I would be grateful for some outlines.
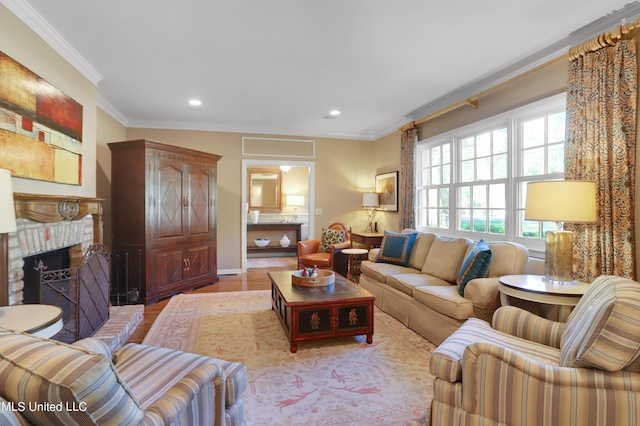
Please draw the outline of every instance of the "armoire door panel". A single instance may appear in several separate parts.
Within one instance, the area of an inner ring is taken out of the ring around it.
[[[212,182],[210,170],[195,168],[191,168],[189,172],[188,185],[189,208],[188,211],[189,215],[187,235],[193,236],[211,233],[211,204],[210,202],[212,190]]]
[[[183,170],[170,163],[159,162],[157,171],[156,206],[158,239],[179,237],[183,235],[183,213],[188,207],[187,202],[184,198],[183,193]]]
[[[195,280],[206,277],[212,274],[212,270],[213,264],[211,255],[212,251],[210,244],[201,246],[189,247],[187,256],[189,260],[188,276],[189,280]]]
[[[181,247],[175,249],[157,250],[151,253],[155,256],[154,262],[156,269],[154,272],[155,278],[155,287],[156,293],[160,293],[174,287],[178,287],[182,285],[185,278],[185,272],[188,268],[184,258],[184,251]]]

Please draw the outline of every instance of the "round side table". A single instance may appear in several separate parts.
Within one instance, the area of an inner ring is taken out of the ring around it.
[[[509,305],[509,297],[513,297],[524,300],[538,303],[544,305],[554,305],[558,307],[557,316],[557,321],[565,322],[573,308],[584,294],[590,285],[583,282],[576,282],[575,284],[559,285],[555,285],[547,280],[541,275],[508,275],[499,277],[499,287],[501,302],[503,306]]]
[[[28,333],[35,336],[48,338],[53,336],[61,330],[63,325],[62,314],[62,309],[53,305],[39,304],[24,304],[20,305],[0,306],[0,327],[11,330]]]
[[[352,280],[357,283],[359,280],[359,267],[358,269],[359,261],[359,257],[363,255],[368,253],[368,250],[364,249],[351,248],[349,249],[343,249],[342,252],[344,254],[349,255],[349,266]]]

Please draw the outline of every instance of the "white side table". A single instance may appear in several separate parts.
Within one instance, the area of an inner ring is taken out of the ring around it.
[[[504,307],[509,305],[509,297],[512,297],[541,304],[558,306],[558,314],[557,321],[565,322],[572,309],[578,302],[590,285],[581,281],[571,285],[554,285],[548,281],[543,279],[544,277],[540,275],[508,275],[499,277],[499,287],[501,303]]]
[[[24,304],[20,305],[0,306],[0,327],[10,330],[29,333],[35,336],[48,338],[53,336],[61,330],[63,325],[62,314],[62,309],[53,305],[39,304]]]
[[[368,250],[364,249],[351,248],[349,249],[343,249],[341,252],[344,254],[349,255],[349,266],[351,274],[351,278],[357,283],[359,280],[359,275],[357,265],[359,255],[360,256],[368,253]]]

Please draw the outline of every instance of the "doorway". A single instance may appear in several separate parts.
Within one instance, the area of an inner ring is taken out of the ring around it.
[[[300,240],[313,239],[314,219],[314,189],[315,163],[302,161],[268,160],[242,160],[242,190],[241,203],[242,219],[241,223],[242,229],[242,239],[241,243],[242,251],[242,272],[247,272],[247,261],[248,247],[254,245],[253,238],[249,241],[247,224],[252,222],[249,213],[249,205],[251,196],[248,178],[249,170],[274,167],[281,171],[282,179],[281,191],[279,195],[281,203],[279,209],[261,211],[258,215],[258,223],[277,223],[290,222],[301,223]],[[291,245],[295,247],[295,241],[291,240]],[[278,244],[279,240],[274,242],[269,244]],[[252,206],[251,210],[256,210]]]

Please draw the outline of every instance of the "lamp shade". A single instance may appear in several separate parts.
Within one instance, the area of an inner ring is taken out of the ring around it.
[[[595,182],[583,181],[557,180],[559,181],[541,181],[528,183],[525,210],[525,220],[532,220],[577,223],[587,223],[596,221],[596,187]]]
[[[368,208],[371,207],[378,207],[379,205],[379,194],[370,192],[371,193],[363,193],[362,196],[362,207]]]
[[[9,170],[4,169],[0,169],[0,233],[4,233],[15,232],[17,228],[16,229],[15,207],[14,205],[11,176]]]
[[[296,206],[294,207],[300,206],[304,206],[304,195],[286,195],[286,204],[289,206]]]

